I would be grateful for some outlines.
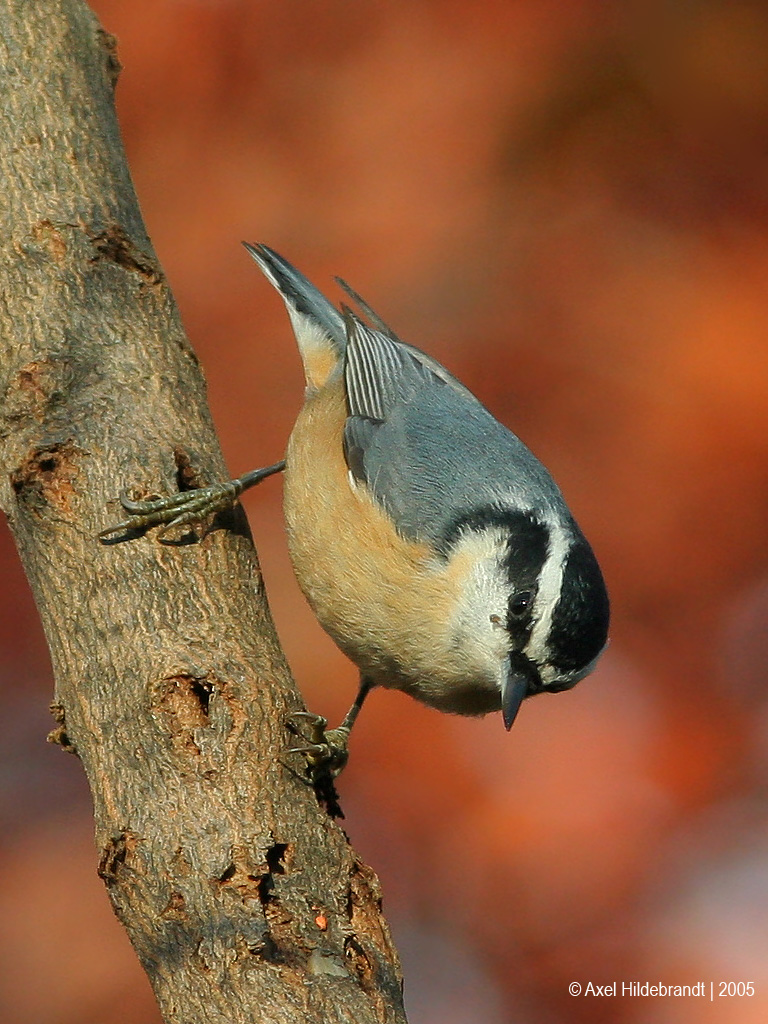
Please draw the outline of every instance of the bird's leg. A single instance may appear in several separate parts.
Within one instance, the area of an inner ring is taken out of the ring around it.
[[[98,535],[101,540],[109,540],[119,533],[143,531],[153,527],[163,525],[157,539],[163,540],[168,530],[174,527],[201,521],[215,513],[233,505],[242,492],[285,468],[285,460],[281,461],[270,466],[254,470],[235,480],[180,492],[171,496],[139,501],[131,500],[125,492],[119,497],[123,508],[130,514],[128,518],[114,526],[101,531]]]
[[[357,696],[349,711],[340,725],[332,730],[327,729],[327,719],[301,710],[288,715],[287,725],[300,738],[305,741],[303,746],[290,748],[286,753],[300,753],[305,755],[311,777],[315,783],[323,776],[334,778],[345,768],[348,758],[348,741],[350,732],[368,693],[374,684],[368,679],[362,676]]]

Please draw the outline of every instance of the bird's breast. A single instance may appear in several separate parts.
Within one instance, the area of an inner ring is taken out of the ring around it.
[[[340,376],[309,397],[296,422],[288,445],[284,486],[284,502],[289,548],[297,580],[324,629],[355,664],[378,684],[402,689],[428,704],[458,713],[477,714],[499,708],[498,684],[473,663],[454,635],[453,623],[463,580],[471,567],[458,560],[446,563],[426,544],[403,539],[385,510],[373,499],[365,485],[353,482],[343,455],[343,433],[347,412],[343,381]]]

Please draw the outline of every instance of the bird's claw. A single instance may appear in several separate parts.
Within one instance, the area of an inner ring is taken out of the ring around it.
[[[289,729],[300,739],[304,741],[303,745],[290,748],[285,753],[299,753],[305,756],[310,777],[315,782],[323,777],[336,778],[347,764],[349,729],[344,727],[328,730],[327,721],[324,717],[304,711],[296,711],[287,716],[286,723]]]
[[[158,538],[161,542],[172,528],[198,522],[232,505],[240,493],[239,481],[231,481],[223,484],[214,484],[204,487],[180,492],[170,496],[138,500],[131,499],[125,491],[119,497],[124,510],[130,514],[125,520],[100,532],[97,536],[104,541],[124,532],[139,532],[162,525]]]

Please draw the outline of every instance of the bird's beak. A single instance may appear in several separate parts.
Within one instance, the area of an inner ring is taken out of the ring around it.
[[[541,687],[541,680],[536,666],[522,652],[511,652],[506,661],[506,672],[502,687],[502,711],[505,728],[509,731],[514,722],[522,702],[525,697],[538,691]]]

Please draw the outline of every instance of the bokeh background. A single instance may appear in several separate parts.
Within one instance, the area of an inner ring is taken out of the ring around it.
[[[440,716],[399,694],[376,693],[362,715],[341,789],[351,839],[382,877],[387,912],[403,957],[411,1024],[689,1024],[755,1024],[768,1020],[768,543],[768,9],[765,4],[711,0],[477,0],[277,2],[273,0],[94,0],[103,26],[117,36],[124,69],[117,96],[127,150],[145,219],[210,382],[210,400],[233,475],[279,458],[302,398],[302,373],[282,304],[239,246],[240,238],[271,243],[333,295],[332,274],[345,276],[404,337],[442,359],[550,465],[604,566],[613,599],[612,643],[596,674],[572,692],[528,702],[509,736],[496,715],[477,721]],[[77,761],[45,743],[52,678],[40,626],[6,527],[0,529],[0,687],[0,1019],[10,1024],[159,1024],[151,993],[96,876],[88,792]],[[318,627],[293,582],[283,537],[278,480],[245,496],[280,636],[308,704],[335,721],[345,712],[356,674]],[[706,983],[704,999],[571,997],[571,981]],[[718,997],[720,982],[754,982],[754,997]]]

